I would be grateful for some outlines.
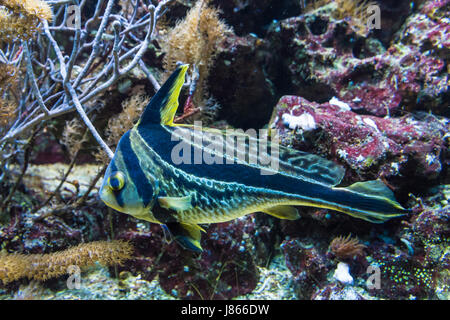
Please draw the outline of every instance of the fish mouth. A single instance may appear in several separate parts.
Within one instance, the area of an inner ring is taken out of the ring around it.
[[[106,186],[103,186],[100,190],[99,192],[100,198],[106,205],[118,211],[122,211],[119,206],[115,198],[115,196],[111,189]]]

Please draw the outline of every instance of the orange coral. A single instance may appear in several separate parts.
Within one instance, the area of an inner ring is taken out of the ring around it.
[[[121,264],[126,260],[130,258],[133,250],[132,246],[129,242],[118,240],[109,242],[105,241],[98,241],[79,245],[63,251],[47,254],[30,254],[32,255],[18,254],[0,253],[0,280],[5,284],[19,279],[25,277],[36,280],[42,281],[66,274],[69,266],[75,265],[79,267],[84,267],[91,266],[98,262],[103,265],[108,265]]]
[[[148,96],[141,94],[136,94],[125,100],[122,104],[122,112],[116,116],[109,119],[107,129],[106,128],[107,143],[111,146],[116,145],[120,139],[127,131],[131,129],[138,120],[143,111],[145,107],[148,103],[150,99]]]
[[[364,244],[360,243],[357,238],[351,238],[350,234],[346,237],[340,236],[333,239],[330,244],[329,249],[338,259],[343,260],[350,259],[356,256],[362,256],[366,247]]]
[[[353,29],[359,34],[365,36],[368,32],[367,24],[368,16],[367,11],[369,7],[376,4],[376,2],[367,0],[315,0],[308,3],[305,8],[305,12],[309,12],[322,7],[331,3],[335,3],[335,9],[333,13],[334,18],[339,19],[349,18],[350,24]]]
[[[162,44],[163,50],[166,54],[164,58],[165,67],[167,71],[173,71],[176,67],[176,63],[179,61],[190,64],[191,72],[194,65],[197,66],[199,74],[198,85],[193,99],[195,105],[199,105],[204,98],[204,93],[205,79],[207,79],[211,65],[217,52],[217,47],[225,38],[226,33],[231,32],[231,28],[219,19],[219,13],[217,9],[208,6],[208,1],[200,0],[190,9],[185,18],[181,21],[171,30],[168,33]]]
[[[46,2],[38,0],[27,0],[23,1],[15,0],[0,0],[0,5],[5,6],[0,8],[0,41],[11,42],[17,39],[27,40],[33,37],[38,30],[39,21],[46,20],[51,22],[53,14],[50,7]]]
[[[53,15],[50,7],[45,1],[37,0],[0,0],[0,4],[18,13],[28,16],[33,16],[41,20],[46,20],[51,21]]]

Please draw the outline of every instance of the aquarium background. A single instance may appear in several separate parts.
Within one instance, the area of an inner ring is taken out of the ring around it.
[[[405,299],[449,299],[450,280],[449,163],[449,120],[450,0],[396,1],[321,0],[315,1],[273,0],[72,1],[0,0],[0,299],[346,299],[350,300]],[[213,128],[271,129],[285,146],[321,156],[343,166],[347,170],[342,185],[377,179],[382,180],[411,214],[376,225],[332,210],[299,207],[300,219],[288,222],[258,212],[226,223],[204,225],[201,254],[180,248],[160,227],[108,208],[97,196],[109,158],[121,136],[135,124],[149,100],[180,62],[189,64],[187,84],[182,91],[176,123],[200,122]]]

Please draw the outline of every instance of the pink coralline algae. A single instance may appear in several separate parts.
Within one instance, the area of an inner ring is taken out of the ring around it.
[[[412,15],[398,33],[392,45],[385,50],[379,39],[362,37],[353,31],[350,25],[344,20],[336,20],[326,14],[312,13],[283,20],[271,28],[268,34],[270,50],[280,52],[289,59],[282,61],[278,56],[273,56],[268,71],[281,91],[294,93],[312,101],[323,102],[329,101],[333,96],[348,104],[352,110],[378,116],[401,115],[403,110],[410,111],[418,109],[431,110],[437,113],[446,113],[443,102],[448,95],[449,81],[447,66],[449,61],[449,25],[433,19],[422,13]]]
[[[397,118],[382,118],[366,115],[360,115],[347,109],[343,105],[326,103],[320,104],[295,96],[284,96],[279,101],[275,111],[271,127],[277,129],[282,142],[293,147],[306,146],[310,152],[322,155],[343,164],[358,174],[370,178],[399,176],[404,175],[426,179],[434,179],[441,173],[442,167],[441,159],[446,151],[446,141],[444,137],[449,132],[449,125],[448,120],[425,114],[421,119],[413,115],[407,115]],[[303,130],[301,121],[294,131],[288,122],[305,114],[309,114],[314,121],[314,130]]]
[[[187,299],[228,299],[254,291],[260,275],[256,266],[266,263],[272,249],[273,242],[266,222],[258,221],[257,216],[247,216],[227,223],[214,224],[207,227],[207,233],[203,233],[201,244],[204,250],[199,254],[184,249],[174,241],[168,244],[169,235],[164,235],[161,227],[152,223],[149,228],[143,226],[139,227],[127,217],[120,217],[118,226],[119,231],[116,238],[130,240],[135,249],[134,257],[124,266],[119,268],[119,271],[124,270],[137,274],[141,274],[144,279],[151,280],[158,276],[161,287],[168,293],[178,298]]]
[[[310,299],[313,291],[325,284],[327,279],[327,274],[330,270],[331,266],[331,261],[325,258],[324,252],[314,246],[303,243],[295,237],[294,239],[286,240],[281,244],[281,247],[285,256],[286,265],[293,275],[293,279],[295,284],[297,293],[300,299]]]
[[[23,208],[17,207],[8,224],[0,225],[0,248],[10,252],[19,252],[29,254],[44,253],[48,253],[66,249],[79,243],[83,239],[86,241],[96,240],[105,236],[105,231],[101,224],[94,223],[100,218],[100,212],[95,208],[85,208],[84,212],[81,210],[74,210],[68,215],[61,217],[53,216],[43,220],[35,220],[35,218],[29,215],[23,214]]]
[[[398,111],[402,105],[414,106],[420,102],[420,96],[437,97],[448,89],[448,76],[440,75],[444,69],[444,64],[442,60],[425,55],[410,47],[397,47],[390,47],[385,54],[365,59],[353,61],[345,71],[331,72],[328,84],[334,86],[338,93],[339,98],[348,103],[353,110],[362,110],[378,116],[385,116]],[[324,80],[327,75],[323,74]]]

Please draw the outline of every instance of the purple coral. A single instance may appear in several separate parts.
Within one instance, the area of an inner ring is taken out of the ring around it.
[[[314,153],[324,155],[346,165],[360,175],[367,175],[371,178],[382,176],[387,177],[397,176],[406,171],[410,178],[421,177],[428,179],[436,178],[442,171],[441,154],[445,148],[445,135],[448,130],[448,124],[436,117],[427,116],[422,119],[410,114],[399,118],[382,118],[365,115],[361,115],[336,105],[328,103],[320,104],[308,101],[304,98],[293,96],[284,96],[278,103],[273,121],[271,126],[277,129],[283,142],[290,145],[306,144],[312,148]],[[314,118],[316,129],[303,135],[300,127],[297,131],[298,135],[292,135],[292,130],[283,121],[283,115],[287,114],[298,117],[306,113],[310,114]]]

